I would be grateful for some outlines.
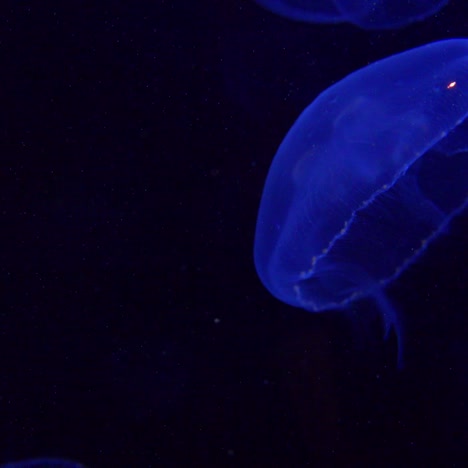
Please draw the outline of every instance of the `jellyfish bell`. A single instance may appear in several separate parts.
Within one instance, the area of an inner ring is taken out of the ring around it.
[[[402,274],[447,227],[451,219],[465,208],[467,201],[468,167],[463,153],[468,147],[468,39],[455,39],[432,43],[379,61],[352,74],[322,93],[300,116],[281,144],[269,170],[260,205],[255,236],[254,259],[260,280],[274,296],[286,303],[314,312],[345,308],[358,299],[369,297],[377,300],[387,331],[393,324],[401,337],[400,321],[384,294],[383,288]]]

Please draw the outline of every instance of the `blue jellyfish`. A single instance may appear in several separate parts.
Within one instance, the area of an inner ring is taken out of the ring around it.
[[[332,23],[349,22],[365,29],[387,29],[400,27],[426,18],[434,14],[447,4],[449,0],[419,0],[410,2],[401,0],[383,0],[379,1],[371,0],[256,0],[260,5],[273,12],[290,19],[300,21],[315,23]]]
[[[33,458],[35,459],[30,459],[12,462],[0,465],[0,468],[86,468],[81,464],[80,463],[68,460],[55,458]]]
[[[288,304],[314,312],[344,308],[359,298],[371,297],[377,300],[388,331],[393,324],[399,334],[397,317],[383,295],[383,287],[396,278],[425,251],[431,241],[446,229],[451,219],[467,205],[468,181],[468,39],[452,39],[433,43],[389,57],[355,72],[322,93],[301,114],[281,144],[269,170],[260,205],[255,235],[254,256],[257,272],[264,285],[275,297]]]

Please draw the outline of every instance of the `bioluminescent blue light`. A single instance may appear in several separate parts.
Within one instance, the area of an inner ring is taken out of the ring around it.
[[[349,22],[365,29],[387,29],[400,27],[426,18],[434,14],[447,4],[449,0],[416,0],[412,1],[402,0],[382,0],[378,1],[372,0],[255,0],[259,4],[277,14],[293,20],[315,23],[332,23]]]
[[[81,464],[80,463],[68,460],[56,458],[33,458],[35,459],[30,459],[12,462],[0,465],[0,468],[86,468]]]
[[[433,43],[384,59],[353,73],[321,94],[304,110],[279,147],[267,177],[259,210],[255,238],[254,255],[256,268],[261,281],[272,294],[285,303],[315,312],[345,307],[356,299],[370,296],[377,299],[388,328],[396,319],[383,295],[382,288],[401,274],[447,226],[450,220],[467,205],[468,185],[468,39],[455,39]]]

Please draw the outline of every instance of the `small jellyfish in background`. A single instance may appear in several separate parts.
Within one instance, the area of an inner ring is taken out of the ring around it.
[[[77,462],[69,460],[54,458],[36,458],[34,459],[30,459],[12,462],[0,465],[0,468],[86,468],[85,466]]]
[[[401,339],[400,321],[384,295],[383,288],[397,277],[426,250],[431,241],[447,228],[451,219],[466,207],[468,191],[468,39],[452,39],[433,43],[389,57],[353,73],[321,94],[302,113],[280,145],[267,176],[258,214],[254,247],[254,260],[260,280],[272,294],[285,303],[314,312],[345,308],[358,298],[373,297],[378,303],[387,331],[393,326]]]
[[[447,4],[449,0],[417,0],[413,1],[401,0],[382,0],[378,1],[372,0],[255,0],[258,4],[277,14],[293,20],[314,23],[335,23],[348,22],[365,29],[388,29],[401,27],[414,22],[422,20],[436,13]]]

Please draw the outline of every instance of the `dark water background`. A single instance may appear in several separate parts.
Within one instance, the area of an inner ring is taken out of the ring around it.
[[[279,303],[262,287],[253,268],[252,251],[256,214],[265,176],[277,147],[299,113],[323,90],[355,70],[386,56],[440,39],[467,36],[468,8],[463,0],[454,0],[434,18],[397,31],[367,32],[350,25],[304,25],[280,19],[247,0],[151,1],[64,2],[2,2],[0,9],[1,291],[0,308],[0,462],[36,456],[53,456],[80,460],[89,467],[214,466],[429,466],[466,466],[467,418],[466,216],[458,218],[427,254],[388,289],[389,296],[407,322],[406,368],[396,371],[396,340],[382,341],[373,303],[360,303],[347,313],[312,314]],[[355,333],[361,326],[367,329],[365,336]]]

